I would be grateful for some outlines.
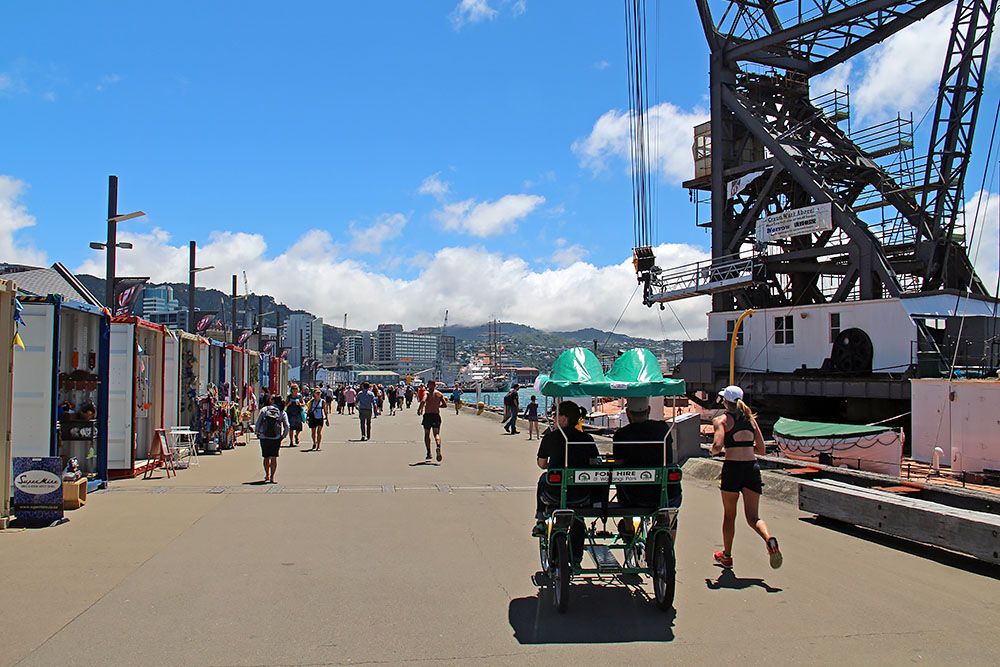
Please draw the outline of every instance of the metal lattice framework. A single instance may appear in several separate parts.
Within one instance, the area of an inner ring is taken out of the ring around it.
[[[926,157],[914,157],[911,119],[903,118],[852,132],[841,127],[847,115],[811,97],[809,80],[948,5],[951,0],[727,0],[696,0],[711,53],[711,126],[710,173],[688,183],[688,188],[711,191],[712,256],[715,267],[752,257],[755,265],[743,272],[749,280],[727,280],[691,289],[700,278],[659,271],[644,248],[636,251],[636,264],[648,304],[678,298],[672,282],[686,285],[683,295],[711,293],[715,311],[898,296],[905,292],[950,288],[986,293],[969,260],[960,228],[963,189],[998,0],[959,0],[935,114],[930,150]],[[756,224],[763,216],[816,204],[830,203],[834,229],[761,243],[756,238]],[[743,179],[742,187],[734,192],[731,183]]]

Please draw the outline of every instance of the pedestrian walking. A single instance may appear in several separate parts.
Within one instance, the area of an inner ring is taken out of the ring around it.
[[[783,557],[779,549],[777,539],[770,534],[767,525],[759,516],[759,502],[763,486],[760,468],[755,455],[765,453],[764,441],[755,416],[744,401],[744,391],[739,387],[731,384],[718,393],[725,407],[725,412],[713,420],[714,440],[709,452],[713,455],[725,452],[720,485],[724,512],[723,521],[723,549],[714,553],[714,560],[727,570],[733,567],[732,548],[735,532],[735,521],[739,500],[742,495],[747,523],[758,533],[765,543],[771,567],[777,569],[782,565]]]
[[[349,385],[344,393],[345,402],[349,414],[354,414],[357,395],[357,392],[354,387]]]
[[[300,441],[300,436],[303,425],[303,416],[305,401],[304,396],[300,393],[298,384],[292,383],[290,392],[285,402],[284,408],[288,419],[290,429],[289,436],[289,447],[296,447]]]
[[[417,414],[423,415],[422,424],[424,431],[424,439],[426,450],[426,460],[431,461],[431,436],[432,430],[436,446],[436,461],[441,462],[443,458],[441,448],[442,443],[440,433],[442,420],[440,412],[442,408],[446,408],[447,404],[444,395],[435,389],[436,383],[432,380],[428,382],[423,398],[418,403]]]
[[[391,417],[395,415],[397,396],[397,387],[394,385],[390,385],[386,391],[389,408],[389,413]]]
[[[369,441],[371,437],[371,428],[373,413],[376,403],[376,398],[374,394],[371,390],[369,384],[366,382],[361,384],[361,390],[356,397],[361,430],[361,441]]]
[[[407,385],[404,391],[405,405],[407,409],[411,408],[413,397],[413,390],[411,385]]]
[[[456,416],[460,413],[460,409],[462,405],[462,389],[456,384],[453,390],[451,397],[452,403],[454,407]]]
[[[535,438],[539,438],[539,417],[538,413],[539,407],[536,396],[532,395],[529,402],[525,408],[524,416],[528,423],[528,439],[532,440],[532,434],[534,434]]]
[[[514,435],[518,433],[516,426],[517,419],[519,411],[519,398],[518,394],[519,384],[514,384],[508,393],[504,396],[504,406],[507,419],[504,424],[504,428],[509,434]]]
[[[275,483],[274,477],[276,470],[281,440],[291,431],[287,414],[282,408],[282,399],[278,396],[274,396],[271,404],[261,409],[255,422],[255,434],[259,441],[262,454],[264,473],[264,483]]]
[[[319,388],[313,389],[313,394],[306,407],[308,424],[311,432],[312,448],[308,451],[321,451],[321,444],[324,424],[329,425],[327,410],[327,402]]]

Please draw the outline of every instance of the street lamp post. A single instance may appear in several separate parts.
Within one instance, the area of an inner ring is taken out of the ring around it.
[[[196,290],[195,283],[195,275],[199,272],[212,269],[215,266],[199,267],[196,266],[196,241],[189,241],[189,281],[187,329],[189,333],[195,334],[196,325],[195,316],[195,294]]]
[[[119,215],[117,211],[118,199],[118,177],[114,175],[109,175],[108,199],[107,238],[105,243],[92,242],[88,245],[92,250],[106,250],[106,267],[105,304],[114,316],[115,309],[116,255],[116,249],[131,249],[133,244],[126,242],[117,242],[117,223],[146,215],[143,211],[139,211]]]

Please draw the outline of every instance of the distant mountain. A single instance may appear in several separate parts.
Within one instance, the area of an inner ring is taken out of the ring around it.
[[[593,328],[588,328],[572,331],[561,331],[547,332],[524,324],[501,322],[500,333],[502,339],[514,338],[519,340],[532,339],[538,344],[563,345],[567,347],[574,345],[584,344],[591,346],[596,339],[601,347],[607,340],[609,345],[645,345],[664,342],[650,339],[637,338],[617,333],[611,334],[609,339],[609,332]],[[449,326],[447,333],[455,336],[457,341],[464,342],[487,341],[490,327],[489,323],[476,326]]]

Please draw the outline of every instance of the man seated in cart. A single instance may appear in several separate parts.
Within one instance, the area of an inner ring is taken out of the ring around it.
[[[558,404],[558,428],[547,431],[540,441],[537,456],[537,465],[544,471],[553,469],[590,467],[599,454],[597,447],[592,436],[575,428],[581,419],[581,408],[573,401],[564,401]],[[532,533],[536,537],[545,534],[546,508],[560,507],[560,485],[549,483],[548,472],[543,472],[539,479],[536,500],[536,525]],[[607,486],[598,488],[572,487],[567,495],[567,505],[578,507],[592,506],[596,499],[599,503],[601,493],[606,500]],[[571,537],[574,556],[578,559],[582,557],[584,536],[583,526],[574,521]]]
[[[669,422],[650,419],[650,397],[628,397],[626,408],[626,414],[629,423],[619,428],[613,436],[613,459],[616,468],[655,468],[673,464],[672,439]],[[620,506],[647,508],[652,511],[661,508],[661,484],[627,485],[617,486],[617,500]],[[670,507],[679,507],[681,499],[681,489],[672,484],[668,487]],[[666,459],[663,453],[666,447]]]

